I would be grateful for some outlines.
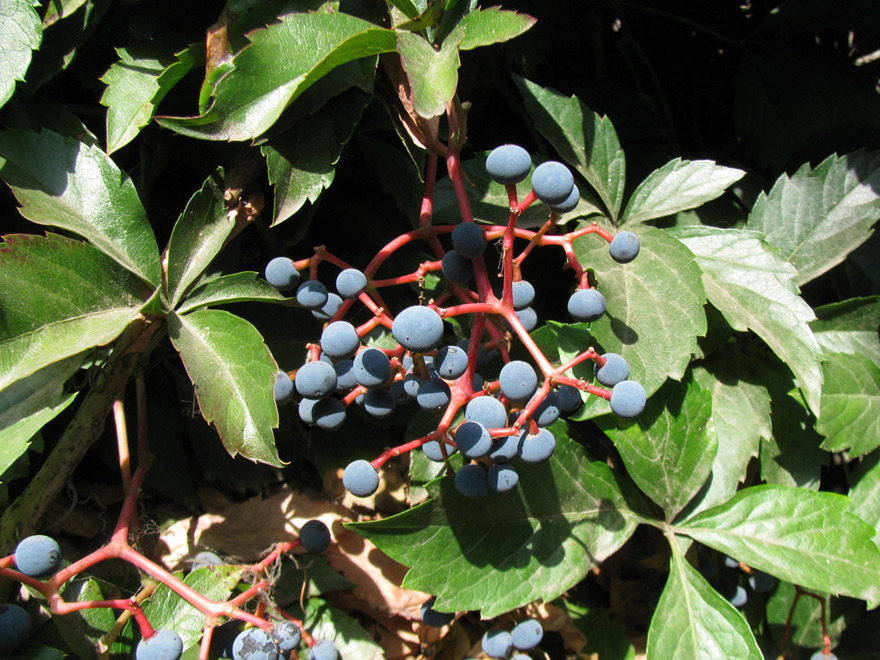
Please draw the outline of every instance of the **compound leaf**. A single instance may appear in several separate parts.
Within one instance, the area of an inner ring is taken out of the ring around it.
[[[190,292],[183,301],[176,312],[185,313],[197,308],[241,302],[265,302],[276,303],[288,300],[276,289],[263,280],[258,279],[258,274],[251,271],[246,271],[237,273],[216,277],[202,283]]]
[[[438,51],[420,34],[403,31],[399,32],[397,38],[397,50],[412,89],[414,110],[420,116],[427,119],[444,114],[449,102],[455,94],[458,82],[459,54],[459,45],[464,36],[462,28],[455,28],[444,41],[441,47]]]
[[[708,299],[734,329],[743,332],[751,330],[761,338],[792,371],[811,409],[818,414],[822,382],[821,350],[808,324],[814,317],[813,311],[801,298],[793,280],[795,273],[791,265],[783,261],[763,242],[761,234],[749,231],[706,227],[686,227],[666,230],[669,235],[677,238],[693,252],[701,269]]]
[[[224,196],[225,187],[222,170],[216,170],[204,183],[201,189],[193,195],[174,227],[169,244],[167,256],[167,295],[171,308],[175,308],[191,285],[198,279],[221,249],[236,223],[228,217]]]
[[[475,9],[466,15],[459,24],[464,32],[464,37],[459,45],[459,50],[468,50],[509,40],[524,33],[536,23],[536,19],[530,16],[511,11],[503,11],[498,7],[490,7],[485,9]]]
[[[10,128],[0,134],[0,176],[9,184],[22,207],[20,211],[24,217],[39,224],[59,227],[78,234],[155,288],[161,280],[158,246],[134,184],[101,149],[45,129],[38,133]]]
[[[115,339],[138,313],[146,297],[138,279],[90,244],[49,233],[46,237],[29,235],[8,235],[0,246],[0,339],[0,389],[50,364]]]
[[[750,660],[762,660],[763,656],[746,619],[706,581],[684,558],[674,545],[670,573],[650,625],[647,644],[647,657],[669,660],[712,660],[719,658]]]
[[[712,394],[700,386],[690,373],[682,382],[669,381],[649,400],[644,411],[635,421],[623,421],[613,415],[600,417],[596,421],[617,447],[632,479],[636,485],[666,512],[670,521],[704,484],[711,471],[718,445],[717,437],[712,422]]]
[[[592,567],[615,552],[633,532],[640,517],[630,509],[613,472],[603,463],[589,461],[582,448],[557,432],[557,450],[551,460],[533,466],[514,462],[520,478],[517,490],[501,494],[491,492],[481,500],[470,500],[457,493],[453,477],[444,477],[426,486],[434,499],[403,513],[378,521],[347,525],[372,541],[389,556],[411,568],[404,581],[404,587],[435,594],[439,611],[482,610],[482,617],[492,617],[540,598],[548,602],[581,580]]]
[[[621,226],[626,223],[635,224],[662,217],[696,207],[723,194],[728,187],[745,175],[744,171],[717,165],[715,162],[706,160],[694,161],[683,160],[676,158],[652,173],[636,188],[627,204],[620,221]]]
[[[4,105],[14,93],[16,81],[24,80],[24,76],[31,61],[32,51],[40,47],[42,39],[42,28],[40,19],[31,0],[8,0],[0,4],[0,108]]]
[[[804,489],[768,485],[751,487],[741,491],[729,502],[704,512],[677,527],[676,531],[729,555],[750,566],[811,590],[846,595],[874,602],[880,597],[880,551],[872,542],[875,532],[871,526],[849,512],[849,499],[844,496],[825,492],[812,492]]]
[[[625,184],[625,158],[615,130],[610,120],[593,112],[577,97],[566,97],[556,90],[543,88],[522,78],[514,77],[524,99],[526,109],[540,132],[552,145],[562,158],[584,176],[599,195],[609,212],[611,219],[616,222],[622,203]]]
[[[287,106],[316,81],[339,65],[357,59],[395,50],[397,45],[396,33],[343,13],[295,13],[282,17],[282,22],[250,33],[251,44],[239,53],[233,61],[234,68],[218,82],[213,93],[214,101],[206,113],[196,117],[157,117],[160,124],[179,133],[197,138],[217,140],[248,140],[261,135],[273,125]]]
[[[225,311],[205,309],[198,309],[188,314],[171,313],[168,318],[169,335],[194,385],[201,413],[208,423],[213,423],[230,455],[240,454],[252,460],[278,466],[282,465],[276,451],[272,429],[278,426],[278,415],[273,395],[272,385],[277,366],[258,331],[245,320]]]
[[[863,298],[856,298],[815,308],[817,319],[809,324],[819,345],[826,351],[866,356],[880,367],[880,338],[877,331],[880,326],[880,297],[874,296]]]
[[[834,155],[828,157],[813,170],[808,164],[801,166],[793,176],[782,174],[768,194],[762,193],[754,204],[747,227],[765,233],[767,242],[781,251],[782,256],[793,264],[797,271],[795,282],[799,285],[809,282],[843,261],[847,255],[870,237],[872,226],[880,216],[880,151],[870,152],[859,151],[842,157]]]
[[[839,353],[828,353],[823,368],[825,381],[822,392],[821,412],[815,430],[827,437],[821,446],[828,451],[836,452],[848,449],[855,455],[869,452],[880,446],[880,367],[864,355]]]

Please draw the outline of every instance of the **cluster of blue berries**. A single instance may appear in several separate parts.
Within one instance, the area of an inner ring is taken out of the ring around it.
[[[613,413],[628,419],[641,414],[647,398],[643,386],[629,379],[629,367],[621,355],[590,353],[597,383],[612,389],[608,391],[552,370],[528,336],[539,320],[532,307],[536,287],[521,277],[519,265],[508,254],[500,272],[506,294],[499,298],[488,283],[489,262],[483,258],[490,240],[502,240],[508,249],[516,236],[516,220],[527,205],[539,200],[550,208],[550,219],[542,233],[531,232],[531,243],[540,244],[542,235],[555,227],[557,215],[577,208],[580,196],[571,171],[560,162],[542,162],[531,175],[532,193],[512,209],[508,227],[483,226],[469,220],[453,226],[424,226],[400,243],[383,249],[363,272],[318,249],[314,258],[296,262],[286,257],[274,258],[265,269],[266,280],[281,291],[295,291],[296,302],[327,322],[317,344],[311,345],[309,360],[293,372],[277,372],[273,392],[278,405],[297,400],[299,419],[329,432],[344,426],[352,403],[374,418],[388,418],[403,404],[443,413],[438,431],[400,448],[398,453],[419,448],[432,460],[445,461],[458,451],[467,461],[454,477],[457,490],[466,497],[479,499],[491,490],[502,492],[514,489],[519,481],[513,459],[535,464],[552,456],[557,442],[547,427],[582,404],[582,390],[608,397]],[[469,339],[448,343],[445,315],[457,316],[456,304],[445,309],[433,303],[408,306],[392,316],[377,288],[416,281],[428,270],[440,271],[448,285],[442,300],[455,298],[485,317]],[[420,273],[380,282],[372,275],[391,252],[415,238],[431,239],[439,260]],[[515,186],[532,172],[532,157],[518,145],[503,145],[488,154],[486,170],[515,200]],[[568,301],[568,311],[575,322],[594,322],[606,312],[606,300],[589,282],[587,274],[577,263],[578,285]],[[343,486],[357,497],[368,497],[377,491],[380,479],[376,468],[388,455],[371,462],[358,459],[344,469]],[[595,226],[591,229],[609,241],[609,256],[623,264],[639,255],[639,238],[626,230],[613,236]],[[396,344],[394,348],[365,345],[364,337],[379,324],[389,329]],[[340,267],[333,292],[315,278],[317,266],[326,259]],[[520,337],[541,368],[525,360],[511,360],[506,348],[514,335]],[[358,301],[368,308],[376,318],[358,328],[343,317]],[[441,248],[438,238],[448,234],[452,248]],[[500,353],[503,363],[499,369],[492,359]]]
[[[529,656],[515,653],[510,655],[514,650],[527,651],[536,648],[543,638],[543,628],[540,622],[535,619],[528,619],[516,625],[510,632],[499,628],[492,628],[484,634],[481,644],[483,652],[489,657],[502,659],[510,656],[512,660],[516,660],[521,657],[528,658]]]

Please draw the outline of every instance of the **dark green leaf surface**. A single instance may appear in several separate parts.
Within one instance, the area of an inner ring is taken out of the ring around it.
[[[288,15],[278,24],[254,31],[250,36],[252,44],[235,57],[233,70],[219,81],[214,91],[214,102],[206,113],[198,117],[160,117],[159,124],[183,134],[204,139],[225,140],[247,140],[259,136],[270,128],[288,105],[312,84],[337,66],[356,59],[396,50],[397,40],[395,33],[347,14],[306,13]]]
[[[48,365],[98,345],[103,345],[115,339],[138,313],[144,302],[140,296],[141,284],[138,279],[91,245],[53,234],[46,236],[8,235],[0,246],[0,309],[4,310],[0,324],[0,389]]]
[[[595,421],[611,439],[620,453],[629,474],[638,487],[664,510],[669,521],[675,516],[704,484],[711,471],[718,445],[718,441],[712,421],[712,394],[700,386],[689,373],[682,382],[669,381],[650,398],[644,411],[635,421],[622,421],[614,415],[602,416]]]
[[[195,47],[182,51],[175,56],[169,55],[163,45],[149,45],[115,49],[120,58],[100,80],[107,86],[100,103],[108,108],[106,121],[107,143],[107,154],[111,153],[129,143],[152,119],[158,104],[176,83],[197,64],[199,57]],[[204,52],[204,43],[200,47]]]
[[[649,175],[634,191],[623,213],[620,223],[635,224],[670,215],[684,210],[693,208],[722,195],[728,187],[744,176],[745,172],[737,169],[720,166],[709,160],[691,161],[676,158]]]
[[[880,367],[880,338],[877,331],[880,326],[880,297],[874,296],[865,298],[857,298],[816,308],[815,312],[817,317],[810,325],[819,344],[825,351],[865,356]]]
[[[601,117],[592,111],[576,97],[567,97],[553,89],[546,89],[516,76],[515,80],[523,96],[526,109],[540,132],[549,141],[564,160],[575,168],[594,188],[605,205],[613,222],[618,218],[624,194],[626,168],[624,155],[615,130],[608,117]]]
[[[792,615],[790,625],[790,643],[805,649],[817,649],[823,645],[823,612],[822,603],[815,598],[801,596]],[[781,582],[768,599],[766,610],[768,623],[776,639],[782,639],[796,594],[795,586],[786,582]],[[835,599],[824,597],[827,612],[825,624],[832,642],[832,648],[836,645],[848,622],[859,618],[863,611],[864,606],[857,601],[849,599]]]
[[[871,541],[875,533],[873,528],[848,512],[849,498],[831,493],[815,493],[802,489],[773,486],[756,486],[741,491],[728,503],[704,512],[676,528],[677,531],[756,568],[809,589],[875,601],[880,597],[880,551]]]
[[[32,51],[39,48],[42,38],[42,25],[31,0],[5,0],[0,5],[0,108],[7,102],[15,90],[16,81],[23,80],[31,59]]]
[[[874,537],[874,543],[880,546],[880,451],[876,451],[864,458],[863,462],[851,474],[850,482],[854,484],[849,493],[850,501],[850,511],[873,526],[877,532]]]
[[[381,660],[385,657],[382,649],[373,639],[370,634],[359,625],[356,620],[330,605],[325,601],[319,598],[309,598],[306,610],[305,626],[315,640],[327,639],[333,641],[337,648],[340,658],[355,658],[359,660]]]
[[[101,649],[101,637],[111,630],[116,621],[114,611],[108,608],[88,608],[57,617],[53,622],[64,640],[78,657],[97,657]],[[68,582],[61,594],[67,602],[82,602],[92,600],[105,600],[98,582],[92,578],[84,580],[80,578]],[[122,651],[123,644],[114,644],[111,651]]]
[[[413,95],[412,101],[415,112],[426,119],[442,115],[457,89],[459,61],[458,46],[464,36],[463,30],[456,27],[444,41],[441,48],[437,50],[420,34],[400,31],[397,36],[397,48],[403,67],[406,72]]]
[[[823,368],[825,380],[822,392],[822,411],[815,430],[827,437],[821,447],[833,452],[849,449],[852,455],[867,453],[880,446],[880,366],[864,356],[839,353],[828,353]]]
[[[689,565],[678,549],[674,547],[669,576],[653,617],[648,633],[647,657],[668,660],[716,660],[722,658],[733,660],[762,660],[763,656],[744,616],[710,586],[699,572]]]
[[[790,178],[785,173],[777,180],[770,192],[759,196],[749,216],[748,228],[765,233],[767,242],[778,249],[783,257],[792,263],[797,270],[795,281],[799,286],[814,279],[844,260],[848,254],[869,238],[872,226],[880,216],[880,151],[866,153],[861,151],[841,157],[831,155],[813,170],[806,163]]]
[[[174,227],[167,252],[167,295],[171,309],[176,308],[184,294],[201,275],[222,248],[236,222],[228,216],[224,196],[225,187],[222,170],[216,170],[204,183],[201,188],[190,200]]]
[[[623,355],[630,367],[630,378],[642,384],[649,396],[658,389],[667,378],[681,380],[697,346],[696,338],[706,333],[706,318],[702,307],[705,302],[705,294],[699,269],[693,255],[680,243],[658,230],[648,227],[634,227],[641,241],[641,250],[636,260],[628,264],[619,264],[610,258],[607,242],[595,235],[588,235],[575,241],[574,248],[579,261],[583,266],[594,270],[598,289],[607,301],[607,313],[589,328],[602,352],[613,352]]]
[[[343,149],[351,137],[364,109],[372,99],[371,95],[355,89],[347,92],[331,100],[320,110],[304,118],[288,131],[264,144],[261,148],[267,162],[269,178],[274,187],[274,209],[273,224],[278,224],[290,217],[308,201],[314,203],[323,190],[329,187],[334,180],[335,168]]]
[[[525,32],[535,24],[536,19],[530,16],[510,11],[504,11],[497,7],[489,7],[485,9],[475,9],[466,15],[459,25],[464,30],[464,37],[459,46],[459,50],[467,50],[502,42],[507,41]],[[458,0],[463,4],[467,0]]]
[[[9,128],[0,135],[0,176],[11,186],[21,206],[21,214],[33,222],[62,228],[77,233],[154,287],[158,286],[161,278],[157,243],[133,183],[102,150],[45,129],[38,133]]]
[[[225,311],[199,309],[186,315],[172,313],[168,318],[170,338],[180,354],[195,389],[202,415],[208,423],[213,423],[230,455],[240,454],[252,460],[282,466],[274,444],[273,429],[278,426],[278,414],[273,395],[273,379],[278,367],[259,333],[250,323]]]
[[[276,303],[288,300],[278,290],[259,278],[257,273],[245,271],[210,279],[192,290],[177,309],[177,313],[185,313],[201,307],[251,301]]]
[[[813,311],[801,298],[793,280],[795,275],[791,265],[783,261],[764,243],[760,234],[748,231],[705,227],[667,229],[668,234],[677,238],[693,252],[702,271],[707,297],[736,331],[753,330],[792,371],[812,410],[818,414],[822,382],[821,350],[808,324],[814,317]]]
[[[515,464],[521,481],[515,491],[502,494],[491,492],[481,500],[469,500],[458,493],[450,476],[428,484],[428,490],[435,499],[401,514],[375,522],[354,524],[350,527],[376,544],[383,552],[411,568],[403,586],[437,595],[438,611],[481,610],[483,617],[492,617],[540,598],[548,602],[581,580],[592,566],[614,553],[630,537],[640,518],[630,509],[612,471],[604,463],[590,462],[580,447],[557,434],[557,450],[551,459],[538,465]]]

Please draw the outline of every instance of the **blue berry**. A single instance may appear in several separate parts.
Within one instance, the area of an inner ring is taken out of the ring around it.
[[[141,640],[136,647],[136,660],[178,660],[183,653],[183,642],[179,635],[170,629],[160,629],[155,631],[153,636]],[[236,655],[236,660],[249,660],[246,658],[240,658]],[[250,658],[250,660],[261,660],[258,658]]]
[[[345,469],[343,475],[343,485],[349,492],[358,497],[367,497],[375,493],[379,485],[379,477],[375,469],[368,461],[360,459],[349,464]]]
[[[298,625],[291,621],[285,620],[276,624],[273,629],[273,636],[277,644],[280,651],[287,652],[291,651],[301,644],[302,636],[302,632]]]
[[[235,639],[241,631],[243,626],[242,622],[236,619],[232,619],[214,628],[211,639],[210,648],[210,653],[211,657],[217,657],[225,659],[230,659],[233,657],[232,648]]]
[[[340,272],[336,280],[336,288],[340,296],[346,299],[353,299],[358,297],[368,287],[368,282],[364,273],[357,269],[349,268]]]
[[[506,631],[498,629],[491,629],[485,633],[482,639],[482,650],[491,658],[506,658],[512,649],[512,642],[510,633]]]
[[[15,561],[18,571],[30,577],[40,578],[48,576],[60,568],[62,561],[61,549],[56,541],[50,537],[42,535],[32,535],[20,541],[15,550]]]
[[[496,399],[487,395],[482,395],[473,399],[466,405],[464,417],[466,421],[473,421],[478,422],[488,429],[506,428],[507,424],[507,411],[504,405]]]
[[[646,394],[644,389],[638,382],[626,380],[619,383],[612,388],[610,403],[612,411],[620,417],[625,418],[633,418],[637,416],[644,410],[646,403]]]
[[[610,255],[616,262],[624,264],[631,262],[636,258],[640,250],[640,242],[637,236],[633,232],[627,231],[620,231],[612,240],[609,246],[609,251]]]
[[[522,309],[531,305],[535,297],[535,290],[532,284],[525,280],[520,280],[512,282],[512,301],[514,309]]]
[[[455,613],[438,612],[432,608],[437,598],[432,597],[422,605],[420,612],[422,622],[429,626],[439,628],[449,624],[454,620]]]
[[[313,424],[326,431],[334,431],[339,429],[344,423],[347,416],[347,412],[344,404],[338,399],[330,397],[317,401],[312,408],[311,412]]]
[[[429,460],[436,462],[444,462],[444,459],[440,441],[429,441],[422,445],[422,451]],[[456,449],[450,445],[446,444],[445,447],[447,456],[451,456],[456,453]]]
[[[525,180],[531,169],[531,158],[527,151],[518,145],[509,144],[496,147],[488,156],[485,164],[487,172],[494,181],[503,185],[514,185]]]
[[[378,419],[383,419],[391,416],[396,408],[396,400],[393,394],[388,390],[381,388],[373,388],[366,392],[361,404],[364,409],[369,415]]]
[[[307,660],[337,660],[339,656],[338,650],[333,642],[329,640],[315,640],[315,644],[307,651]]]
[[[354,356],[360,344],[360,339],[357,334],[356,330],[352,324],[346,321],[337,321],[329,324],[323,331],[320,342],[323,353],[333,359],[341,359],[350,358]]]
[[[298,303],[303,307],[310,309],[319,309],[327,303],[328,299],[328,293],[326,287],[320,282],[316,280],[309,280],[300,284],[297,290],[296,297]]]
[[[739,608],[743,607],[747,603],[748,597],[747,591],[743,587],[738,585],[735,589],[733,593],[728,600],[734,607]]]
[[[466,257],[456,250],[454,249],[447,251],[442,260],[442,271],[447,280],[455,284],[463,285],[469,282],[472,278],[474,274],[472,260]]]
[[[513,401],[523,401],[532,396],[537,388],[538,382],[538,377],[533,367],[524,361],[514,360],[505,365],[499,373],[499,386],[504,396]]]
[[[508,492],[514,489],[518,483],[518,475],[515,469],[511,466],[504,464],[496,464],[490,467],[487,477],[489,487],[496,492]]]
[[[530,434],[527,428],[521,433],[518,449],[519,456],[524,462],[531,463],[538,463],[548,459],[554,453],[556,446],[556,441],[555,437],[549,430],[541,428],[536,435]]]
[[[571,192],[566,200],[558,204],[550,204],[550,208],[557,213],[566,213],[575,209],[580,201],[579,191],[576,185],[574,185]]]
[[[0,607],[0,653],[10,653],[22,646],[29,636],[31,631],[31,620],[26,611],[18,605],[3,603]]]
[[[488,485],[486,473],[479,465],[473,464],[468,464],[459,469],[456,473],[454,481],[456,488],[460,494],[470,499],[479,499],[486,495],[488,491]]]
[[[531,416],[539,427],[548,427],[559,419],[561,412],[559,404],[559,397],[556,392],[551,390],[538,405]]]
[[[280,291],[285,291],[295,289],[299,284],[301,279],[300,274],[296,269],[293,261],[285,257],[278,257],[271,260],[267,265],[265,271],[265,278],[270,285],[276,288]]]
[[[191,570],[194,571],[200,568],[212,566],[220,566],[224,564],[223,560],[215,553],[208,551],[203,551],[196,554],[192,561]]]
[[[304,398],[300,402],[298,408],[298,414],[301,420],[302,421],[307,424],[314,424],[313,410],[315,406],[321,400]]]
[[[838,660],[837,656],[829,651],[830,652],[826,653],[822,650],[818,650],[811,656],[810,660]]]
[[[748,583],[751,589],[757,593],[766,593],[772,590],[777,583],[777,579],[771,575],[759,570],[753,569],[751,574],[748,579]]]
[[[558,390],[559,406],[562,412],[570,413],[575,411],[581,407],[583,400],[578,389],[570,385],[561,385]]]
[[[511,632],[511,639],[513,646],[520,650],[528,650],[537,646],[541,641],[543,637],[543,628],[540,622],[535,619],[528,619],[515,626]]]
[[[465,257],[471,259],[477,258],[483,254],[487,246],[486,240],[482,228],[474,222],[466,222],[456,226],[451,235],[451,241],[455,250]]]
[[[465,372],[468,366],[467,355],[467,351],[457,346],[444,346],[438,350],[437,354],[434,361],[434,365],[440,377],[447,380],[454,380],[462,376]]]
[[[421,383],[416,396],[416,400],[418,404],[422,409],[432,411],[441,410],[447,407],[451,399],[451,391],[448,384],[438,377],[433,377]]]
[[[394,320],[392,326],[392,334],[394,338],[404,349],[416,353],[423,353],[431,351],[439,346],[443,339],[444,328],[442,319],[438,313],[431,308],[420,306],[411,306],[400,312]]]
[[[486,353],[485,349],[481,343],[478,348],[476,364],[475,367],[478,369],[484,366],[486,361]],[[471,340],[465,339],[458,343],[458,347],[463,349],[466,353],[469,351],[470,341]]]
[[[283,405],[289,402],[292,398],[294,391],[294,384],[286,372],[280,371],[274,375],[274,388],[273,392],[275,401],[277,405]]]
[[[559,205],[568,200],[574,186],[574,179],[568,167],[561,163],[554,161],[548,161],[536,167],[531,179],[532,187],[538,199],[549,205]]]
[[[531,332],[537,327],[538,319],[537,314],[533,308],[529,307],[524,308],[515,311],[515,314],[522,324],[526,332]]]
[[[329,321],[338,312],[343,302],[341,297],[334,293],[328,293],[327,301],[318,309],[312,309],[312,316],[320,321]]]
[[[294,379],[294,383],[297,391],[301,396],[313,399],[320,399],[329,396],[335,389],[337,385],[336,372],[333,366],[323,361],[313,361],[305,364],[298,370]]]
[[[301,528],[299,534],[299,538],[302,545],[309,553],[316,554],[320,554],[328,548],[331,542],[331,534],[326,524],[319,520],[314,519],[306,522]]]
[[[490,451],[492,444],[492,439],[487,429],[477,422],[466,421],[459,426],[455,435],[455,440],[458,450],[467,458],[475,459],[483,457]]]
[[[381,386],[391,378],[391,366],[389,358],[381,349],[369,347],[356,354],[353,363],[353,369],[357,382],[367,388],[373,388]]]
[[[597,363],[594,367],[594,373],[599,383],[607,387],[612,387],[617,384],[628,379],[630,374],[629,365],[623,357],[615,353],[607,353],[601,356],[607,361],[601,368]]]
[[[595,289],[578,289],[569,299],[567,307],[568,311],[575,320],[579,322],[592,322],[598,320],[606,312],[606,302],[603,295]]]
[[[344,359],[337,362],[333,365],[337,378],[337,383],[336,392],[341,393],[347,393],[354,389],[358,385],[353,368],[353,360],[349,359]]]
[[[496,463],[507,463],[518,455],[520,439],[518,435],[512,435],[495,438],[489,454],[489,458]]]

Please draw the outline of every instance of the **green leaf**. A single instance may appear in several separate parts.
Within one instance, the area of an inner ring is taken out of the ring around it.
[[[167,128],[192,137],[217,140],[247,140],[259,136],[273,125],[287,106],[312,84],[337,66],[353,60],[396,50],[397,40],[394,31],[380,28],[373,24],[342,13],[301,13],[282,16],[282,22],[253,32],[250,36],[252,43],[235,57],[233,70],[219,81],[214,91],[214,102],[206,113],[197,117],[160,117],[156,120]]]
[[[0,308],[3,312],[0,322],[0,389],[48,365],[96,346],[108,343],[117,337],[138,313],[143,304],[140,282],[108,257],[88,244],[53,234],[45,236],[9,235],[0,246]]]
[[[524,99],[525,106],[537,129],[552,145],[562,158],[584,176],[599,195],[608,210],[612,221],[616,221],[620,211],[624,193],[626,168],[624,155],[615,130],[610,120],[593,112],[578,98],[565,96],[555,90],[543,88],[522,78],[514,77]]]
[[[599,417],[596,422],[615,444],[627,468],[628,473],[639,488],[664,510],[669,521],[679,512],[704,484],[711,471],[718,446],[718,441],[712,422],[712,394],[701,387],[690,373],[682,382],[668,381],[648,402],[644,411],[636,420],[628,421],[621,420],[614,415]]]
[[[621,226],[626,223],[634,224],[671,215],[681,211],[693,208],[722,195],[728,187],[744,176],[745,172],[737,169],[720,166],[709,160],[691,161],[676,158],[652,173],[636,188],[627,204],[620,221]]]
[[[686,560],[673,542],[673,552],[669,576],[650,624],[647,643],[647,657],[668,660],[715,660],[719,658],[750,660],[762,660],[763,656],[746,619],[704,579]]]
[[[768,485],[751,487],[741,491],[728,503],[704,512],[679,526],[675,530],[749,565],[811,590],[846,595],[875,602],[880,594],[880,550],[870,541],[876,533],[872,527],[848,512],[849,499],[841,495]]]
[[[399,10],[411,20],[416,18],[420,13],[419,8],[410,0],[387,0],[391,5]]]
[[[193,46],[171,57],[164,47],[150,43],[142,45],[115,49],[120,58],[100,80],[107,86],[100,103],[108,108],[106,121],[107,153],[111,153],[129,143],[152,119],[158,105],[171,88],[205,56]],[[200,48],[204,52],[204,43]]]
[[[168,316],[169,336],[179,352],[195,389],[202,415],[208,423],[213,423],[230,455],[240,454],[250,459],[276,466],[283,465],[277,454],[272,429],[278,427],[278,416],[272,386],[278,367],[259,333],[250,323],[230,313],[218,310],[200,309],[185,315],[173,313]]]
[[[111,608],[89,608],[59,616],[54,623],[64,640],[79,658],[97,657],[101,648],[101,637],[113,628],[117,618]],[[62,595],[67,602],[101,601],[105,598],[98,582],[93,578],[86,579],[76,578],[64,585]]]
[[[869,238],[874,223],[880,216],[880,151],[870,152],[859,151],[842,157],[829,156],[813,170],[806,163],[790,178],[783,173],[768,194],[761,193],[749,214],[748,228],[765,233],[767,242],[778,249],[784,258],[791,262],[797,270],[795,283],[802,285],[816,278],[844,260],[846,256]]]
[[[385,657],[382,649],[373,639],[369,633],[365,630],[353,619],[320,598],[309,598],[306,608],[306,615],[305,626],[314,639],[319,640],[327,639],[333,641],[337,648],[340,658],[356,658],[360,660],[381,660]]]
[[[294,214],[308,201],[314,203],[323,190],[330,186],[334,178],[336,165],[344,147],[348,143],[365,108],[372,99],[372,95],[353,89],[328,102],[323,108],[299,121],[294,127],[263,145],[261,149],[267,161],[269,180],[274,186],[274,206],[273,225],[279,224]]]
[[[464,36],[462,28],[456,28],[450,34],[438,51],[420,34],[401,31],[397,37],[397,48],[413,94],[413,105],[416,113],[426,119],[445,114],[447,106],[456,91],[458,81],[459,55],[459,45]]]
[[[821,364],[821,350],[808,324],[814,317],[813,311],[800,297],[793,279],[795,274],[791,265],[783,261],[764,243],[760,234],[748,231],[705,227],[667,229],[668,234],[677,238],[693,252],[702,271],[708,299],[734,329],[743,332],[751,330],[761,338],[792,371],[811,409],[818,414],[822,381]]]
[[[0,108],[6,103],[15,91],[15,81],[23,80],[31,60],[32,51],[38,49],[42,40],[42,29],[41,22],[30,0],[7,0],[0,5],[0,63]]]
[[[468,50],[507,41],[527,31],[536,23],[536,19],[530,16],[511,11],[504,11],[497,7],[489,7],[485,9],[475,9],[464,17],[459,25],[464,30],[464,37],[459,46],[459,50]]]
[[[850,502],[850,511],[874,527],[876,531],[874,538],[874,543],[880,547],[880,452],[876,451],[864,458],[862,462],[851,474],[850,480],[853,485],[849,492]]]
[[[649,396],[658,389],[667,378],[678,380],[683,377],[692,355],[698,350],[696,338],[705,334],[707,325],[704,311],[705,295],[699,269],[692,254],[677,241],[658,230],[648,226],[634,228],[641,241],[641,250],[637,259],[629,264],[620,264],[612,260],[608,252],[608,244],[596,235],[588,235],[575,241],[574,249],[580,263],[595,272],[597,287],[607,301],[607,313],[589,326],[602,352],[613,352],[623,355],[630,367],[630,378],[642,384]],[[605,411],[597,407],[595,415]]]
[[[427,484],[433,500],[400,514],[379,521],[346,525],[375,543],[386,554],[411,568],[404,581],[404,587],[438,595],[437,608],[442,611],[481,610],[484,618],[492,617],[540,598],[549,601],[580,581],[592,567],[615,552],[633,532],[640,517],[631,510],[613,472],[603,463],[589,461],[581,447],[567,440],[557,426],[557,450],[551,460],[535,465],[514,462],[520,481],[515,491],[500,494],[492,492],[480,500],[469,500],[458,493],[450,476]]]
[[[225,186],[222,169],[219,169],[206,179],[199,191],[193,195],[174,227],[167,251],[167,295],[171,308],[176,308],[184,294],[202,274],[222,248],[236,223],[228,215],[224,195]]]
[[[880,367],[880,340],[877,330],[880,325],[880,297],[873,296],[865,298],[856,298],[816,308],[815,312],[817,317],[810,325],[816,339],[824,351],[866,356]]]
[[[263,280],[258,279],[258,274],[251,271],[244,271],[211,279],[201,284],[189,293],[176,311],[180,313],[186,313],[198,308],[242,302],[267,302],[274,303],[283,302],[288,300],[276,289]]]
[[[155,288],[161,280],[158,246],[145,212],[133,183],[100,148],[88,145],[45,129],[38,133],[9,128],[0,135],[0,176],[9,184],[22,206],[21,215],[34,222],[62,228],[77,233]]]
[[[832,641],[832,648],[836,645],[847,625],[861,618],[864,613],[864,605],[852,599],[832,599],[825,596],[821,601],[812,597],[802,597],[798,599],[796,608],[792,611],[797,592],[795,586],[782,581],[768,599],[766,610],[768,623],[775,638],[780,639],[786,636],[785,631],[789,627],[788,639],[790,644],[811,650],[823,646],[823,623]]]
[[[67,407],[76,396],[76,392],[69,393],[64,391],[64,385],[70,377],[79,367],[83,359],[83,355],[77,355],[50,365],[12,384],[0,391],[0,480],[5,471],[22,455],[27,451],[32,437],[47,423]]]
[[[867,453],[880,446],[880,367],[868,358],[858,354],[828,353],[823,368],[825,381],[822,392],[821,412],[815,430],[827,437],[821,446],[828,451],[836,452],[848,449],[854,455]]]

